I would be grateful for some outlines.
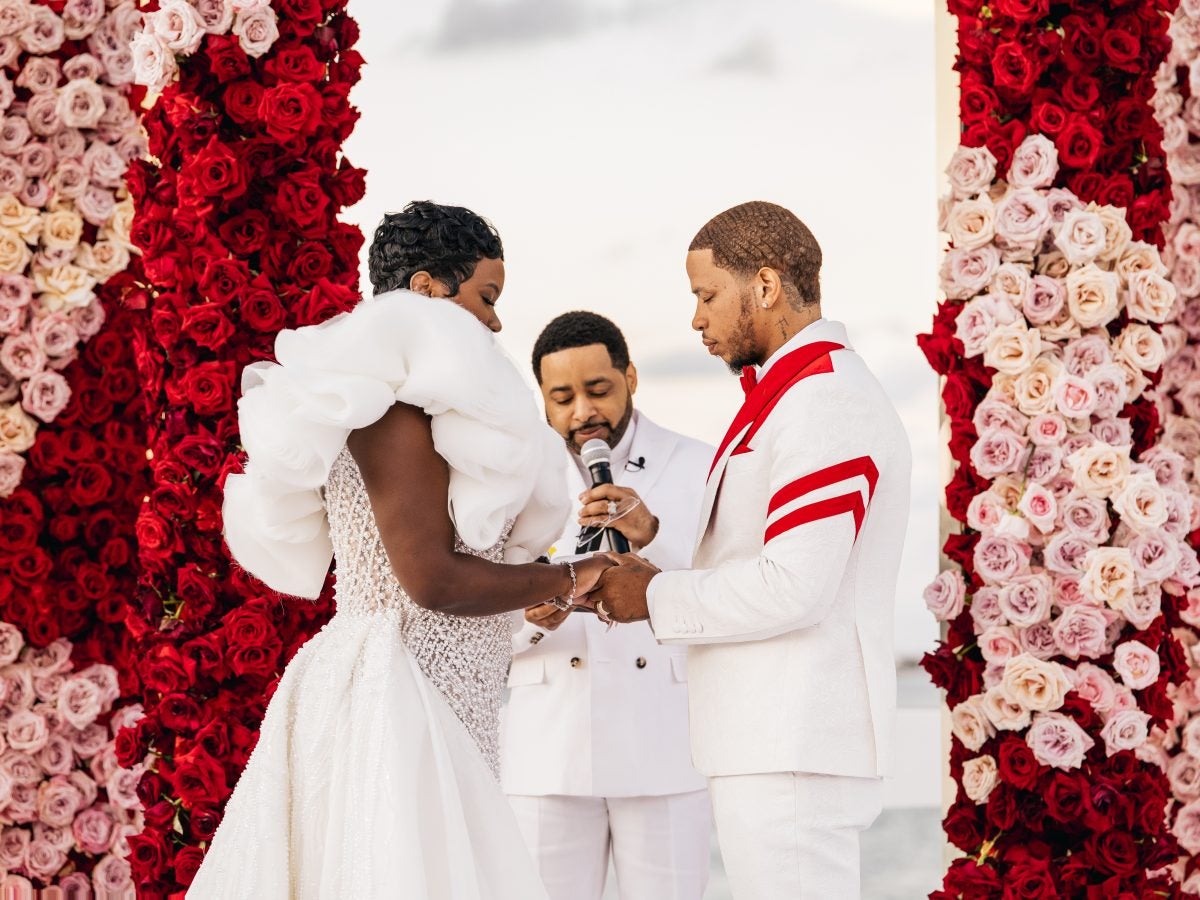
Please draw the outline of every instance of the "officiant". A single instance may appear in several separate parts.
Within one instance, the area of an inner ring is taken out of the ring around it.
[[[562,612],[549,603],[527,611],[525,628],[515,635],[509,700],[502,719],[502,781],[552,900],[600,900],[611,855],[622,900],[700,900],[708,880],[711,816],[705,781],[691,765],[689,748],[686,649],[659,646],[646,622],[611,630],[587,612]],[[664,570],[687,569],[691,564],[705,479],[714,448],[660,426],[634,408],[638,377],[622,333],[613,322],[595,313],[576,311],[554,318],[536,340],[531,361],[550,425],[562,436],[570,463],[564,488],[577,514],[551,551],[551,558],[608,547],[604,536],[617,532],[636,551]],[[598,439],[610,446],[613,484],[595,487],[579,453],[586,442]]]

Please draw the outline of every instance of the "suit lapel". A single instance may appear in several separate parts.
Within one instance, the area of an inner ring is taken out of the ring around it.
[[[626,468],[621,472],[614,472],[614,479],[618,485],[628,487],[636,491],[643,501],[648,503],[648,494],[665,471],[678,440],[678,436],[660,427],[639,412],[638,419],[630,454],[630,461],[644,459],[642,468]]]
[[[752,423],[748,421],[741,430],[728,443],[718,457],[714,460],[714,464],[706,484],[704,497],[701,507],[696,545],[694,549],[698,549],[707,529],[712,514],[724,471],[729,460],[742,437],[749,429]]]

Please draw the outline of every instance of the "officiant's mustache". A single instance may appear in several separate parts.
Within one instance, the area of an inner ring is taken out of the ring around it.
[[[578,446],[577,436],[581,433],[592,432],[603,428],[604,434],[594,433],[586,435],[588,439],[600,438],[607,439],[613,430],[612,425],[607,421],[601,418],[600,419],[592,420],[576,428],[570,429],[568,435],[570,441]]]

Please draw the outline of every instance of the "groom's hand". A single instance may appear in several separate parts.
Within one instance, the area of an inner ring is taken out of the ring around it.
[[[646,595],[646,589],[651,579],[661,571],[637,554],[608,555],[618,564],[605,570],[589,598],[593,605],[604,610],[613,621],[624,623],[646,620],[649,616]]]

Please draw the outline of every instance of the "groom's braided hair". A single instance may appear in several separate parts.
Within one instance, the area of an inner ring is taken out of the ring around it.
[[[447,286],[451,296],[457,295],[461,283],[471,278],[480,259],[504,259],[503,246],[494,226],[467,208],[437,204],[430,201],[414,201],[405,206],[401,213],[387,213],[375,232],[368,256],[369,274],[375,294],[408,288],[413,274],[424,270]]]
[[[761,268],[768,267],[779,273],[790,304],[795,308],[820,302],[820,274],[822,254],[819,244],[807,226],[789,210],[766,201],[753,201],[730,208],[714,217],[693,238],[688,251],[712,250],[715,265],[743,277],[754,276]]]

